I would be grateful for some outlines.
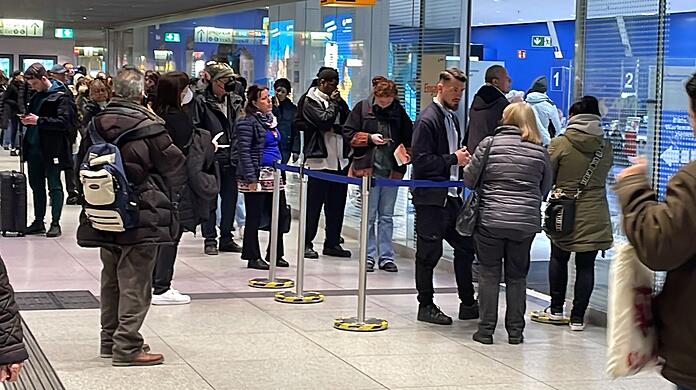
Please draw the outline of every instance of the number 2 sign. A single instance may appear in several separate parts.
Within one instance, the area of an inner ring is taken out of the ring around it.
[[[629,61],[622,64],[622,83],[621,81],[622,88],[621,92],[623,98],[637,94],[638,85],[638,65],[637,61]]]

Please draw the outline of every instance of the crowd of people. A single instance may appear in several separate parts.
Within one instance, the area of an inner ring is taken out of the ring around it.
[[[443,240],[454,248],[454,268],[460,302],[459,320],[479,320],[474,341],[492,345],[497,322],[500,281],[506,282],[505,326],[510,344],[524,343],[527,279],[532,241],[542,230],[542,205],[550,192],[575,194],[575,216],[572,232],[546,231],[552,243],[549,270],[551,304],[542,314],[551,321],[564,320],[569,258],[575,253],[576,277],[574,298],[569,320],[571,330],[582,331],[593,287],[595,258],[614,244],[605,187],[613,161],[612,144],[605,137],[597,98],[585,96],[570,107],[568,124],[563,130],[558,110],[546,94],[547,79],[538,78],[523,97],[510,97],[512,80],[504,66],[490,67],[470,107],[468,127],[463,130],[457,114],[467,82],[466,74],[454,67],[440,72],[436,95],[413,123],[399,100],[396,82],[381,76],[373,78],[371,94],[351,108],[338,91],[339,72],[324,66],[294,105],[290,80],[275,80],[272,92],[266,85],[250,85],[226,63],[210,61],[195,80],[181,72],[157,73],[126,66],[114,77],[100,73],[93,78],[68,63],[48,69],[37,63],[8,80],[1,76],[3,146],[28,164],[28,178],[34,197],[34,219],[25,234],[59,237],[63,203],[84,205],[76,238],[80,246],[100,248],[103,267],[101,282],[101,355],[117,366],[161,364],[164,356],[150,352],[139,332],[150,304],[187,304],[191,298],[172,288],[177,249],[184,231],[202,231],[205,256],[237,251],[250,269],[267,270],[271,261],[285,268],[283,233],[288,233],[290,215],[284,190],[286,177],[282,173],[277,258],[260,250],[259,230],[268,230],[277,162],[299,161],[312,170],[350,177],[403,178],[410,163],[413,179],[461,182],[478,196],[477,217],[472,235],[458,230],[458,217],[466,206],[461,187],[421,187],[412,189],[417,240],[415,266],[419,321],[442,325],[454,323],[434,302],[433,272],[443,254]],[[680,172],[668,187],[666,204],[655,203],[642,162],[618,176],[618,193],[624,208],[626,233],[648,267],[669,271],[663,297],[672,303],[659,307],[658,314],[665,322],[662,339],[668,379],[694,388],[694,345],[679,343],[678,332],[694,330],[693,315],[677,321],[679,307],[687,306],[694,276],[693,250],[686,244],[693,225],[693,163]],[[306,259],[320,258],[314,246],[322,210],[326,219],[322,255],[349,259],[353,254],[341,245],[347,185],[311,177],[307,188]],[[397,188],[378,187],[369,192],[367,271],[398,272],[392,239]],[[111,196],[127,196],[124,205],[109,209],[100,185],[93,185],[95,167],[109,165],[120,172],[107,172],[127,179],[126,188],[111,189]],[[696,80],[688,84],[692,122],[696,111]],[[473,262],[478,259],[478,296],[474,287]],[[52,217],[47,231],[44,221],[49,197]],[[60,172],[65,172],[66,201]]]

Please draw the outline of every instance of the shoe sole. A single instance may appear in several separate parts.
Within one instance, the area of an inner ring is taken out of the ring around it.
[[[307,259],[318,259],[319,257],[318,253],[317,255],[308,255],[310,256],[306,255],[304,256],[306,260]]]
[[[417,321],[428,323],[436,325],[448,326],[452,325],[452,322],[433,322],[431,321],[418,318]]]
[[[229,250],[219,249],[219,252],[230,253],[242,253],[242,249],[236,250]]]
[[[185,302],[184,301],[178,302],[174,302],[170,301],[166,302],[157,302],[152,301],[151,304],[157,306],[162,306],[177,305],[181,305],[190,304],[191,301],[189,300]]]
[[[493,345],[493,343],[494,343],[492,338],[490,339],[485,339],[475,338],[471,338],[474,339],[472,340],[481,344],[488,345]]]
[[[352,253],[351,255],[343,255],[329,254],[323,253],[324,256],[339,258],[350,258],[352,257]]]
[[[508,342],[511,345],[519,345],[524,343],[524,339],[509,339]]]
[[[112,366],[117,367],[124,367],[147,366],[151,366],[160,365],[164,363],[164,359],[163,358],[155,361],[149,362],[112,362]]]
[[[570,330],[576,332],[580,332],[585,330],[585,325],[577,326],[579,325],[570,325]]]

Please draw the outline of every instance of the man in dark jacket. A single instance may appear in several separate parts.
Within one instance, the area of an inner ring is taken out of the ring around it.
[[[197,94],[192,103],[193,107],[191,114],[194,126],[210,131],[218,145],[216,155],[216,159],[219,165],[221,182],[220,187],[221,208],[220,233],[220,240],[218,249],[216,225],[216,214],[217,204],[213,207],[210,217],[206,223],[202,224],[202,232],[205,239],[204,250],[206,255],[217,255],[218,251],[241,253],[241,247],[234,241],[232,232],[238,196],[236,173],[238,161],[237,141],[234,126],[242,106],[242,97],[235,92],[239,92],[239,84],[235,79],[235,74],[233,70],[228,64],[213,62],[206,66],[205,71],[210,76],[210,80],[205,91]]]
[[[473,154],[481,141],[486,137],[494,135],[496,129],[500,124],[503,112],[509,103],[505,95],[510,91],[512,81],[504,67],[499,65],[494,65],[487,69],[485,77],[486,84],[479,89],[475,96],[470,110],[469,117],[468,130],[465,139],[465,143],[469,152]]]
[[[107,142],[112,142],[127,131],[137,128],[117,145],[120,150],[126,175],[136,197],[138,213],[136,226],[119,233],[97,230],[82,211],[77,236],[78,244],[83,247],[98,247],[103,265],[101,280],[101,357],[112,358],[114,366],[145,366],[161,364],[164,358],[161,354],[150,354],[139,332],[149,308],[152,296],[152,278],[158,246],[173,243],[179,229],[175,214],[175,206],[186,183],[185,158],[180,150],[175,146],[163,125],[163,120],[140,104],[144,95],[144,75],[136,69],[125,69],[120,72],[114,81],[114,92],[118,97],[113,99],[105,109],[94,118],[94,127],[89,131],[95,131]],[[82,159],[92,144],[91,137],[85,137],[82,142],[78,156]]]
[[[29,113],[20,120],[27,128],[26,136],[24,137],[22,159],[28,163],[28,180],[33,192],[35,221],[25,230],[27,235],[45,233],[47,237],[58,237],[62,234],[59,223],[63,207],[64,195],[60,176],[60,172],[72,166],[72,152],[69,139],[69,132],[76,122],[77,110],[73,97],[62,82],[56,80],[50,81],[46,70],[40,63],[34,63],[25,72],[25,78],[35,93],[29,104]],[[46,232],[44,221],[46,210],[46,181],[51,200],[52,218],[50,229]]]
[[[339,73],[333,68],[322,68],[317,77],[317,86],[311,88],[299,100],[295,126],[300,131],[304,131],[304,153],[306,165],[310,169],[332,174],[346,175],[351,145],[343,139],[342,128],[351,110],[337,90],[339,79]],[[317,233],[321,211],[324,207],[326,227],[323,255],[350,258],[351,252],[342,248],[340,243],[347,192],[347,184],[331,182],[310,177],[307,192],[307,219],[305,241],[306,246],[305,258],[318,259],[318,254],[313,248],[313,241]]]
[[[299,142],[299,138],[296,133],[293,123],[296,113],[297,107],[288,96],[292,92],[290,80],[283,78],[274,81],[274,89],[275,93],[274,100],[273,113],[278,121],[278,129],[281,135],[281,140],[280,147],[282,158],[282,163],[286,163],[289,161],[295,141]]]
[[[6,267],[0,256],[0,329],[3,336],[0,345],[0,382],[8,381],[13,382],[17,381],[21,369],[24,361],[28,359],[28,354],[25,346],[23,342],[23,332],[19,313],[19,309],[15,301],[13,288],[10,284]]]
[[[3,103],[4,107],[3,114],[3,122],[0,126],[6,129],[9,134],[10,142],[10,156],[18,156],[19,140],[18,134],[21,126],[18,115],[23,114],[25,108],[21,105],[20,90],[23,90],[25,84],[23,72],[19,71],[14,71],[12,77],[3,96]]]
[[[452,319],[441,311],[434,303],[433,272],[443,254],[443,240],[447,241],[454,249],[454,267],[460,301],[459,319],[465,320],[478,318],[478,305],[474,297],[474,289],[472,281],[472,264],[474,256],[473,238],[459,235],[455,229],[456,219],[462,204],[460,192],[456,187],[452,188],[417,188],[413,190],[413,201],[416,211],[417,250],[416,255],[416,285],[419,303],[418,320],[441,325],[452,325]],[[413,163],[413,178],[420,180],[447,181],[459,181],[461,168],[466,165],[470,157],[466,147],[461,147],[461,134],[456,113],[462,94],[465,90],[466,77],[461,70],[453,68],[441,72],[437,87],[438,93],[432,104],[425,108],[418,118],[414,126],[412,147]]]

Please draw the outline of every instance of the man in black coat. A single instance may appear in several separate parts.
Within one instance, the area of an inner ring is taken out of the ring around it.
[[[343,139],[342,127],[350,113],[350,108],[342,98],[337,88],[339,80],[339,73],[334,68],[322,68],[317,75],[316,86],[312,86],[300,99],[294,124],[297,131],[304,131],[304,152],[306,166],[311,169],[333,174],[346,175],[349,161],[350,144]],[[344,217],[344,211],[348,188],[347,184],[333,182],[310,178],[308,182],[307,197],[307,219],[305,239],[305,258],[315,259],[320,256],[313,248],[313,241],[317,234],[320,216],[323,207],[326,223],[323,254],[327,256],[350,258],[351,252],[342,248],[340,240]]]
[[[460,320],[478,319],[478,305],[474,297],[474,289],[472,281],[472,264],[474,257],[474,247],[472,238],[459,235],[455,228],[457,216],[462,204],[460,191],[455,187],[450,188],[417,188],[413,190],[413,201],[416,211],[417,250],[416,255],[416,285],[419,303],[418,320],[441,325],[452,325],[452,319],[441,311],[434,303],[433,272],[443,254],[443,240],[447,241],[454,249],[454,265],[459,297],[461,301],[459,316]],[[413,165],[413,178],[419,180],[444,181],[459,181],[461,168],[468,163],[470,156],[466,147],[461,147],[461,133],[456,113],[465,89],[466,77],[460,69],[452,68],[440,73],[436,98],[419,116],[414,126],[412,147]]]
[[[228,64],[215,62],[207,65],[205,71],[210,76],[210,80],[205,90],[197,94],[192,103],[192,109],[190,113],[195,127],[204,129],[210,132],[219,145],[215,156],[220,169],[220,195],[221,201],[220,240],[218,248],[216,225],[216,219],[217,201],[212,209],[210,217],[202,226],[202,233],[205,239],[204,248],[205,255],[217,255],[219,251],[240,253],[242,249],[233,239],[233,225],[235,217],[238,194],[236,175],[238,160],[237,139],[234,127],[243,105],[243,99],[240,95],[243,91],[240,83],[236,80],[234,71]]]
[[[71,94],[63,83],[57,80],[49,80],[47,70],[39,63],[34,63],[25,72],[25,79],[35,93],[30,100],[28,114],[21,118],[21,123],[28,127],[23,142],[22,159],[28,163],[28,180],[33,192],[35,221],[25,230],[27,235],[45,233],[47,237],[59,237],[62,233],[59,223],[62,212],[64,197],[63,188],[60,176],[61,171],[72,167],[72,152],[69,137],[71,129],[75,128],[77,121],[77,109]],[[46,210],[46,181],[51,201],[52,221],[48,233],[45,228],[44,221]]]
[[[481,141],[485,138],[494,134],[502,119],[503,112],[509,103],[505,95],[510,91],[512,81],[506,69],[502,66],[498,65],[494,65],[487,69],[485,77],[486,84],[479,89],[474,98],[470,111],[469,117],[468,130],[465,139],[465,143],[470,153],[473,154]]]

